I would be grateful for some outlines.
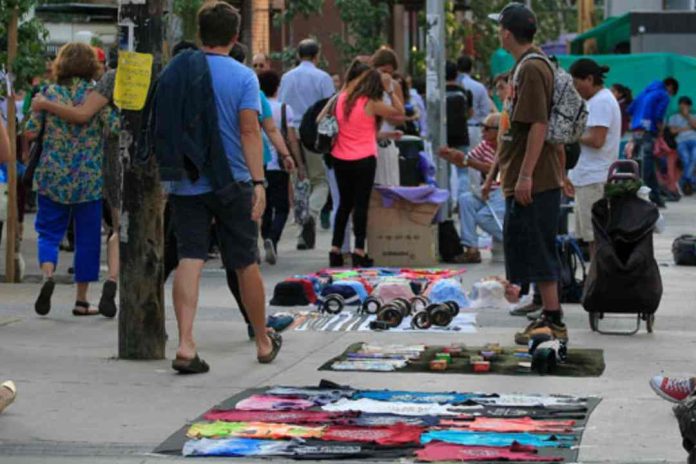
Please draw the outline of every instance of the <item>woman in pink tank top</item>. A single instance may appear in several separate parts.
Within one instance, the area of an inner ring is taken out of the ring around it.
[[[339,94],[336,107],[336,115],[339,131],[332,153],[332,159],[340,195],[339,206],[335,218],[331,252],[329,258],[331,268],[343,266],[343,259],[341,251],[347,222],[352,212],[355,246],[352,258],[354,267],[370,267],[373,263],[365,251],[368,205],[375,177],[377,145],[377,133],[381,119],[403,116],[403,106],[398,99],[393,99],[391,106],[383,102],[383,93],[392,89],[391,78],[387,75],[382,75],[374,69],[370,69],[348,86]]]

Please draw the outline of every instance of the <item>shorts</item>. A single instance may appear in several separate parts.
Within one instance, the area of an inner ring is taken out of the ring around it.
[[[594,242],[594,233],[592,223],[592,208],[595,202],[603,198],[605,182],[601,182],[575,188],[575,206],[574,210],[575,218],[575,236],[587,242]]]
[[[560,273],[560,265],[555,242],[559,224],[561,193],[559,188],[534,194],[532,205],[524,207],[517,203],[513,196],[506,198],[506,209],[504,225],[504,249],[507,279],[512,282],[521,284],[558,281]]]
[[[210,240],[210,227],[214,220],[224,267],[229,270],[243,269],[257,262],[259,256],[258,247],[258,225],[252,218],[253,185],[240,183],[238,191],[228,203],[223,204],[214,192],[194,196],[173,195],[169,196],[173,214],[172,219],[177,241],[177,253],[179,259],[192,259],[207,260]]]

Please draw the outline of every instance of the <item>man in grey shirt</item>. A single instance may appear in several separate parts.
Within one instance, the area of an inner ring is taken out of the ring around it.
[[[481,127],[485,119],[491,111],[491,101],[485,86],[471,77],[471,73],[473,66],[473,60],[467,55],[463,55],[458,58],[457,65],[459,75],[457,80],[459,85],[470,91],[473,97],[473,116],[468,120],[469,130],[470,147],[476,147],[481,141]]]
[[[290,106],[294,115],[294,126],[299,127],[306,111],[317,101],[331,97],[335,92],[333,80],[330,75],[317,67],[319,59],[320,47],[314,39],[306,39],[301,41],[298,47],[298,56],[300,60],[300,64],[284,75],[281,81],[278,98],[281,102]],[[315,234],[317,219],[327,199],[329,191],[322,155],[314,152],[303,146],[307,176],[311,184],[311,194],[309,202],[309,215],[298,240],[297,249],[310,249],[314,247],[313,238]]]
[[[690,97],[686,96],[682,96],[679,100],[679,112],[671,117],[668,122],[669,129],[675,137],[677,144],[677,149],[683,168],[683,173],[680,182],[682,190],[685,195],[691,195],[696,184],[696,115],[692,114],[692,101]]]

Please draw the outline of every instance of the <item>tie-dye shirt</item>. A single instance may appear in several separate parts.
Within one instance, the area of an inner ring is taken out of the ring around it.
[[[61,204],[75,204],[102,199],[103,178],[102,173],[102,162],[104,146],[104,129],[108,128],[112,133],[118,131],[118,115],[108,106],[85,124],[71,124],[52,114],[46,113],[43,151],[35,173],[35,191]],[[68,85],[54,84],[47,86],[43,93],[48,100],[64,104],[76,106],[82,104],[94,86],[86,80],[75,79]],[[41,113],[33,113],[25,128],[26,132],[39,133],[41,126]]]

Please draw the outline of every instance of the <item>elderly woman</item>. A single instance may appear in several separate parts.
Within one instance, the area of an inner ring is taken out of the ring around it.
[[[40,315],[47,315],[51,308],[51,299],[54,288],[53,276],[58,260],[59,244],[66,232],[71,216],[75,222],[75,234],[76,246],[74,261],[76,287],[76,300],[72,315],[83,316],[100,314],[87,303],[87,290],[90,282],[98,281],[99,275],[103,180],[102,169],[105,127],[117,131],[117,117],[110,108],[105,108],[96,117],[81,125],[71,124],[65,120],[51,114],[33,112],[26,129],[30,137],[35,137],[44,125],[43,150],[35,174],[35,189],[38,194],[38,209],[35,226],[38,236],[38,256],[44,280],[35,305],[36,312]],[[100,68],[95,52],[89,45],[78,43],[70,43],[61,48],[53,66],[55,83],[47,86],[42,95],[50,101],[75,106],[81,105],[93,89],[93,81]]]

